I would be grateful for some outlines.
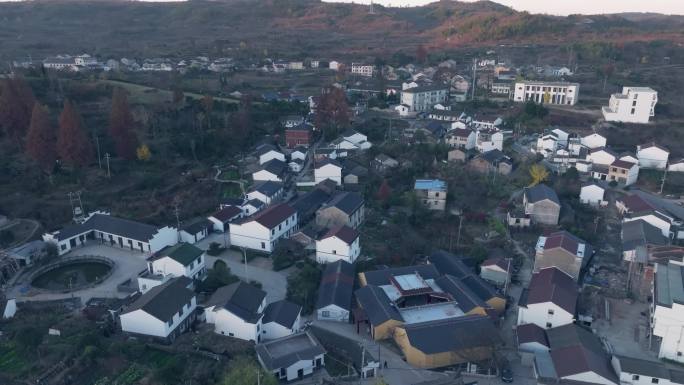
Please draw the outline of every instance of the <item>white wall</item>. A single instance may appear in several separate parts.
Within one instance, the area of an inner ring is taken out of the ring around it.
[[[641,219],[654,226],[660,229],[663,236],[670,238],[670,230],[671,224],[663,219],[652,214],[645,214],[647,215],[635,216],[630,218],[624,217],[622,222],[628,222]]]
[[[639,163],[639,167],[644,168],[648,168],[664,170],[666,167],[669,156],[669,152],[667,152],[655,147],[649,147],[641,149],[637,152],[637,156]]]
[[[525,102],[530,99],[538,103],[544,103],[544,97],[547,93],[550,97],[549,104],[575,105],[579,96],[579,85],[575,83],[562,84],[558,84],[539,82],[517,82],[514,87],[514,95],[513,100],[516,102]]]
[[[253,173],[252,177],[254,181],[271,181],[282,182],[282,180],[278,176],[271,173],[265,170],[260,170]]]
[[[528,304],[526,308],[522,306],[518,307],[518,316],[517,325],[528,324],[534,324],[544,329],[548,329],[547,323],[551,323],[551,327],[556,327],[571,324],[574,320],[574,316],[555,304],[550,302],[534,304]],[[549,314],[549,310],[552,310],[554,314]]]
[[[607,142],[606,138],[596,133],[594,133],[587,136],[581,138],[581,144],[591,149],[602,147],[606,146]]]
[[[342,169],[336,165],[330,164],[325,165],[314,170],[315,182],[317,184],[327,179],[331,179],[337,183],[337,185],[342,185]]]
[[[343,260],[352,264],[358,258],[360,251],[359,237],[358,236],[350,246],[348,244],[335,236],[316,241],[316,258],[318,263],[331,263],[339,260]]]
[[[599,205],[604,199],[604,190],[596,185],[590,185],[581,188],[580,199],[581,203],[593,205]]]
[[[262,325],[262,332],[261,337],[262,341],[267,340],[271,340],[291,335],[300,331],[300,316],[299,314],[291,329],[285,327],[275,322],[270,322]]]
[[[287,368],[286,380],[291,381],[298,378],[298,370],[303,369],[304,376],[312,374],[314,369],[315,360],[320,357],[321,361],[321,365],[324,366],[324,355],[322,354],[311,360],[301,360],[293,364]]]
[[[295,213],[273,229],[268,229],[256,221],[250,221],[239,224],[230,223],[230,240],[232,245],[270,253],[272,252],[278,239],[282,237],[288,238],[295,232],[297,225],[297,214]]]
[[[206,322],[210,324],[214,324],[214,329],[215,333],[233,337],[249,341],[257,341],[261,328],[261,318],[254,324],[246,322],[233,314],[224,308],[212,306],[205,309],[206,318]]]
[[[330,321],[349,322],[349,311],[343,309],[336,305],[329,305],[324,307],[317,310],[317,320]]]
[[[594,164],[609,166],[611,164],[616,160],[616,157],[604,151],[598,151],[592,154],[588,154],[586,159],[590,161]]]
[[[196,234],[191,234],[185,230],[181,230],[180,233],[181,241],[186,243],[193,244],[194,244],[207,237],[208,233],[209,232],[205,229]]]
[[[259,156],[259,163],[262,165],[267,162],[273,159],[277,159],[283,162],[285,162],[285,158],[284,154],[274,150],[271,150]]]
[[[616,384],[616,383],[593,372],[587,372],[574,375],[562,377],[562,379],[571,380],[587,383],[596,384],[608,385],[612,385]]]
[[[15,299],[8,299],[6,305],[4,310],[3,308],[3,318],[8,319],[6,318],[11,318],[15,315],[17,310],[16,301]]]
[[[125,332],[135,333],[140,334],[158,337],[165,338],[183,322],[196,308],[196,298],[192,297],[189,307],[186,303],[183,307],[183,313],[181,317],[177,313],[173,315],[173,321],[171,325],[154,317],[143,310],[139,309],[129,313],[123,314],[120,317],[121,328]]]

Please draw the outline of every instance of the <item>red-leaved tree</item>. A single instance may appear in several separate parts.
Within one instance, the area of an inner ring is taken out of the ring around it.
[[[59,118],[59,130],[57,144],[57,153],[59,157],[65,164],[75,167],[82,167],[91,163],[94,158],[94,152],[92,144],[85,129],[80,115],[70,101],[66,99],[63,110]]]
[[[125,91],[121,87],[116,87],[113,92],[112,99],[112,105],[110,115],[110,119],[109,132],[111,137],[114,142],[117,155],[122,158],[128,160],[132,160],[136,159],[137,139],[133,130],[135,123],[133,118]]]
[[[29,127],[33,108],[35,103],[35,98],[30,87],[23,78],[19,77],[0,80],[0,126],[7,136],[14,141],[18,149],[23,149],[22,140]]]
[[[384,179],[377,193],[377,197],[382,203],[386,203],[389,199],[391,195],[391,189],[386,179]]]
[[[326,140],[330,140],[337,136],[341,130],[347,127],[350,123],[349,108],[345,93],[342,89],[332,86],[323,89],[318,105],[316,107],[316,126],[321,129]]]
[[[56,132],[54,127],[51,123],[48,108],[39,103],[35,103],[32,113],[29,127],[26,139],[26,153],[45,173],[49,174],[53,171],[56,159]]]

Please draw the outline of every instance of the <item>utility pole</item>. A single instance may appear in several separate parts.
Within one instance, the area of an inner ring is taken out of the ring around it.
[[[660,188],[659,194],[662,195],[664,188],[664,187],[666,180],[668,168],[666,163],[665,168],[665,170],[663,176]]]
[[[107,178],[111,178],[110,167],[110,154],[108,153],[106,153],[105,156],[107,168]]]
[[[459,226],[458,230],[457,239],[456,249],[458,250],[460,246],[461,230],[463,218],[463,214],[461,214],[461,215],[459,218]]]
[[[475,57],[473,60],[473,76],[472,83],[471,88],[472,86],[471,95],[471,100],[474,100],[475,98],[475,90],[477,82],[477,76],[476,72],[477,68],[477,60]]]
[[[260,372],[258,366],[256,370],[257,372],[257,385],[260,385]]]
[[[177,201],[174,205],[174,212],[176,219],[177,223],[177,227],[178,241],[179,243],[181,241],[180,228],[180,224],[179,205]]]
[[[98,135],[94,132],[93,133],[96,144],[96,146],[98,161],[98,165],[101,170],[102,168],[102,164],[100,148],[99,139]]]
[[[244,247],[242,247],[243,254],[244,260],[244,268],[245,280],[248,281],[248,276],[247,261],[246,248]]]

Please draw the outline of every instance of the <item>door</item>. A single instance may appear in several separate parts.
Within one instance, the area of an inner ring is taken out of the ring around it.
[[[322,366],[322,362],[321,358],[317,358],[316,360],[316,364],[315,367],[320,367]]]
[[[297,374],[298,378],[301,379],[304,377],[304,370],[302,369],[298,369]]]
[[[118,237],[118,239],[119,247],[123,248],[123,239],[120,237]]]

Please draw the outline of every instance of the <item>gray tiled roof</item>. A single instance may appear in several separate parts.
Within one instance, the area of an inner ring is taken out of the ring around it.
[[[161,285],[154,287],[141,296],[124,310],[122,314],[126,314],[138,310],[142,310],[156,318],[164,322],[168,322],[174,315],[180,311],[185,304],[189,304],[195,295],[194,292],[187,288],[191,281],[186,277],[180,277],[171,279]]]
[[[250,189],[250,191],[257,191],[269,197],[274,195],[283,188],[283,184],[279,182],[271,181],[266,181],[257,184]]]
[[[417,273],[424,279],[435,279],[439,277],[440,273],[434,265],[430,264],[428,265],[418,265],[383,269],[363,272],[364,277],[367,285],[373,285],[378,286],[387,285],[391,283],[390,277],[395,276]]]
[[[301,313],[302,307],[286,300],[280,300],[269,304],[264,311],[264,316],[262,320],[263,325],[272,322],[273,322],[290,329],[293,327],[295,322]]]
[[[456,351],[481,348],[492,348],[501,344],[502,340],[497,329],[487,316],[472,315],[403,326],[411,346],[428,355]]]
[[[360,194],[352,192],[340,192],[335,195],[326,205],[325,207],[335,207],[349,215],[353,214],[357,210],[362,206],[364,202],[363,198]]]
[[[57,235],[58,240],[64,240],[94,230],[113,234],[143,242],[148,242],[158,231],[157,227],[150,225],[126,219],[119,218],[104,214],[95,214],[82,224],[77,224],[66,227],[59,231]]]
[[[383,289],[372,285],[368,285],[357,290],[355,294],[358,302],[372,325],[377,326],[389,320],[404,321],[396,307],[393,306]]]
[[[684,304],[684,266],[668,261],[668,264],[660,263],[656,265],[656,274],[654,285],[655,303],[661,306],[671,307],[673,303]]]
[[[248,322],[253,323],[257,321],[261,316],[258,310],[267,293],[256,287],[241,281],[219,288],[210,298],[204,307],[216,306],[224,308],[238,317]]]
[[[527,197],[529,203],[535,203],[547,199],[560,205],[559,199],[555,191],[546,185],[544,184],[538,184],[533,187],[529,188],[525,188],[524,192]]]
[[[303,332],[256,345],[256,350],[257,354],[266,368],[270,371],[286,368],[299,361],[304,360],[312,361],[318,356],[325,353],[325,349],[321,345],[309,332]]]
[[[316,308],[319,309],[333,304],[350,312],[352,300],[354,284],[354,269],[353,265],[345,261],[340,260],[335,262],[327,264],[322,276],[319,288]]]
[[[652,245],[667,245],[668,241],[666,237],[662,235],[661,230],[641,219],[632,221],[624,222],[623,221],[621,234],[623,250],[634,250],[636,247]],[[644,263],[648,261],[637,261],[637,262]]]

